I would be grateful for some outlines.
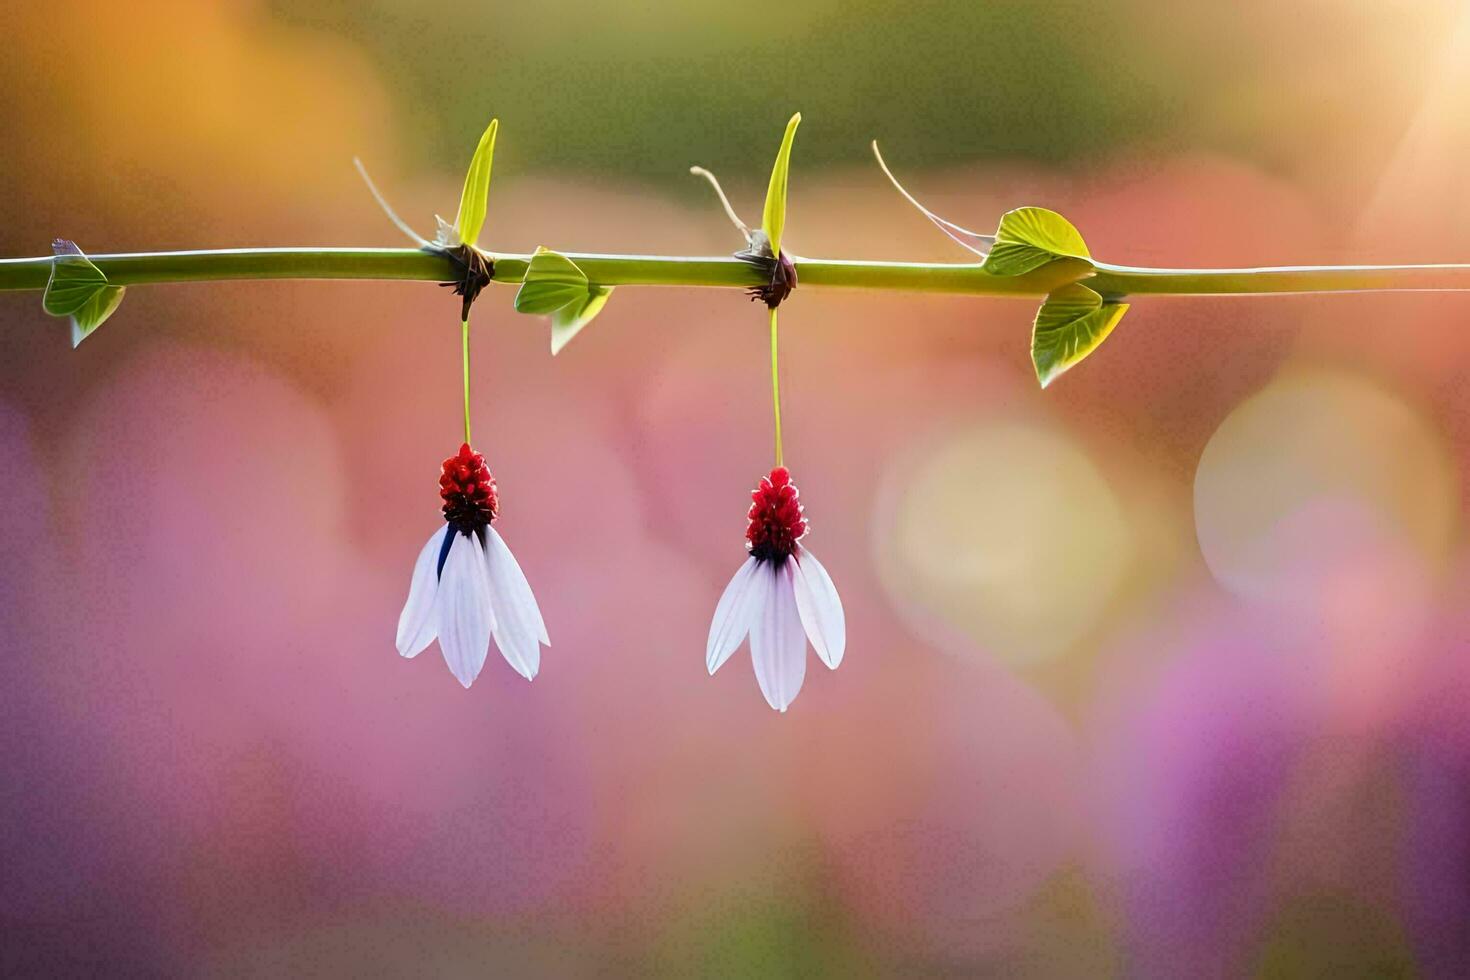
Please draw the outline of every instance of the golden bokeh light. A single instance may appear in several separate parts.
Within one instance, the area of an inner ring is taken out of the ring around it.
[[[929,623],[934,616],[993,655],[1013,664],[1033,663],[1063,654],[1099,622],[1118,590],[1134,554],[1136,545],[1116,494],[1088,456],[1062,433],[1035,422],[995,421],[954,434],[892,480],[896,494],[891,525],[877,543],[884,583],[899,605]]]
[[[1194,492],[1198,536],[1203,556],[1217,580],[1234,593],[1251,599],[1289,601],[1354,567],[1398,567],[1376,560],[1388,550],[1413,556],[1430,570],[1441,567],[1450,553],[1458,508],[1457,475],[1442,438],[1428,419],[1393,394],[1364,379],[1343,373],[1317,371],[1284,375],[1235,409],[1213,435],[1200,460]]]

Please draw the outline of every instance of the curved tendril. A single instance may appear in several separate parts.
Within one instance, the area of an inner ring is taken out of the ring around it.
[[[355,167],[379,206],[392,223],[409,238],[422,248],[431,248],[431,243],[416,232],[399,217],[383,196],[369,175],[365,167],[359,158],[354,157],[353,162]]]
[[[729,219],[746,240],[750,243],[752,236],[751,230],[737,215],[714,174],[705,168],[698,166],[693,166],[689,169],[691,174],[702,177],[709,182],[717,195]]]
[[[959,236],[963,236],[983,242],[987,245],[994,245],[995,236],[982,234],[972,231],[945,219],[931,211],[923,205],[901,185],[886,164],[879,150],[877,141],[873,140],[871,146],[879,166],[897,191],[914,207],[954,241],[971,252],[984,256],[987,253]]]

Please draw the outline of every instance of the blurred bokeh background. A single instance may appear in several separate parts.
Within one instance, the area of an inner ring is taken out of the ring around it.
[[[1141,300],[1101,351],[1042,395],[1027,362],[1031,302],[798,290],[782,316],[788,458],[849,615],[849,655],[835,674],[813,664],[790,714],[769,711],[742,652],[712,681],[701,656],[713,603],[741,558],[746,491],[770,464],[764,320],[737,292],[629,288],[554,362],[544,322],[512,314],[509,287],[492,288],[477,306],[475,428],[503,489],[502,530],[535,587],[554,642],[533,685],[495,658],[466,693],[431,652],[402,661],[392,639],[415,553],[438,519],[437,464],[459,444],[457,305],[430,284],[245,283],[142,288],[77,352],[34,294],[0,294],[0,948],[6,970],[276,976],[285,974],[1232,976],[1459,975],[1470,961],[1470,570],[1463,527],[1470,434],[1470,297],[1410,295]],[[486,245],[722,255],[741,245],[688,165],[713,167],[752,217],[784,119],[801,109],[787,241],[799,255],[965,260],[887,187],[866,153],[874,136],[914,191],[944,215],[980,229],[1021,203],[1062,209],[1103,259],[1142,266],[1470,260],[1470,9],[1457,0],[1200,3],[942,2],[442,4],[422,0],[13,4],[0,18],[0,255],[41,255],[59,234],[94,252],[178,247],[398,244],[350,167],[359,154],[413,224],[454,209],[464,162],[488,116],[502,119]]]

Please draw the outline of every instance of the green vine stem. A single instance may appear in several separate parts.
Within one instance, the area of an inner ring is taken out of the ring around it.
[[[88,259],[115,285],[261,279],[454,281],[459,278],[452,260],[433,249],[383,248],[255,248],[141,253],[89,254]],[[1470,291],[1470,264],[1275,267],[1224,269],[1158,269],[1096,264],[1097,273],[1084,281],[1102,295],[1159,294],[1186,295],[1328,293],[1375,291]],[[1040,296],[1078,279],[1077,271],[1061,261],[1015,277],[985,273],[978,263],[963,264],[794,259],[802,287],[837,287],[996,296]],[[564,253],[592,282],[607,286],[630,285],[749,288],[762,285],[761,275],[750,263],[734,257],[689,257]],[[45,290],[55,259],[48,257],[0,259],[0,291]],[[532,255],[486,253],[494,261],[493,281],[520,284]]]

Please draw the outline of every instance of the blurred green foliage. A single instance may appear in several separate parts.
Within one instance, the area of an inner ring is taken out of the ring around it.
[[[1323,893],[1304,896],[1293,902],[1274,917],[1253,973],[1263,980],[1287,980],[1304,977],[1363,978],[1407,978],[1421,975],[1400,924],[1387,912],[1347,895]]]
[[[471,6],[389,0],[272,0],[280,19],[347,37],[374,58],[422,152],[438,159],[460,159],[489,114],[499,115],[513,136],[503,151],[517,168],[665,179],[699,161],[731,175],[764,173],[783,123],[797,109],[814,121],[801,140],[803,166],[867,162],[871,137],[901,149],[905,165],[944,163],[987,156],[1021,156],[1050,161],[1070,160],[1116,143],[1122,130],[1132,139],[1167,130],[1180,101],[1140,73],[1118,70],[1119,51],[1129,32],[1129,16],[1098,18],[1095,6],[1078,3],[950,1],[919,6],[860,0],[771,5],[664,2],[607,5],[574,0]]]
[[[1439,49],[1462,15],[1457,0],[1404,3],[1244,0],[1231,4],[1168,4],[1131,0],[1100,5],[1068,0],[937,0],[915,5],[866,0],[794,0],[772,5],[679,0],[610,3],[576,0],[451,5],[423,0],[265,0],[269,17],[343,39],[369,58],[397,105],[394,126],[417,150],[411,166],[436,167],[465,157],[488,115],[499,115],[510,134],[498,162],[503,172],[646,180],[691,199],[704,190],[683,177],[690,163],[706,164],[736,186],[766,173],[771,142],[794,110],[807,114],[799,155],[801,168],[869,164],[868,140],[879,138],[903,168],[936,167],[992,158],[1087,170],[1118,152],[1163,157],[1179,151],[1219,151],[1276,172],[1314,180],[1345,156],[1376,173],[1423,96],[1434,66],[1422,52]]]

